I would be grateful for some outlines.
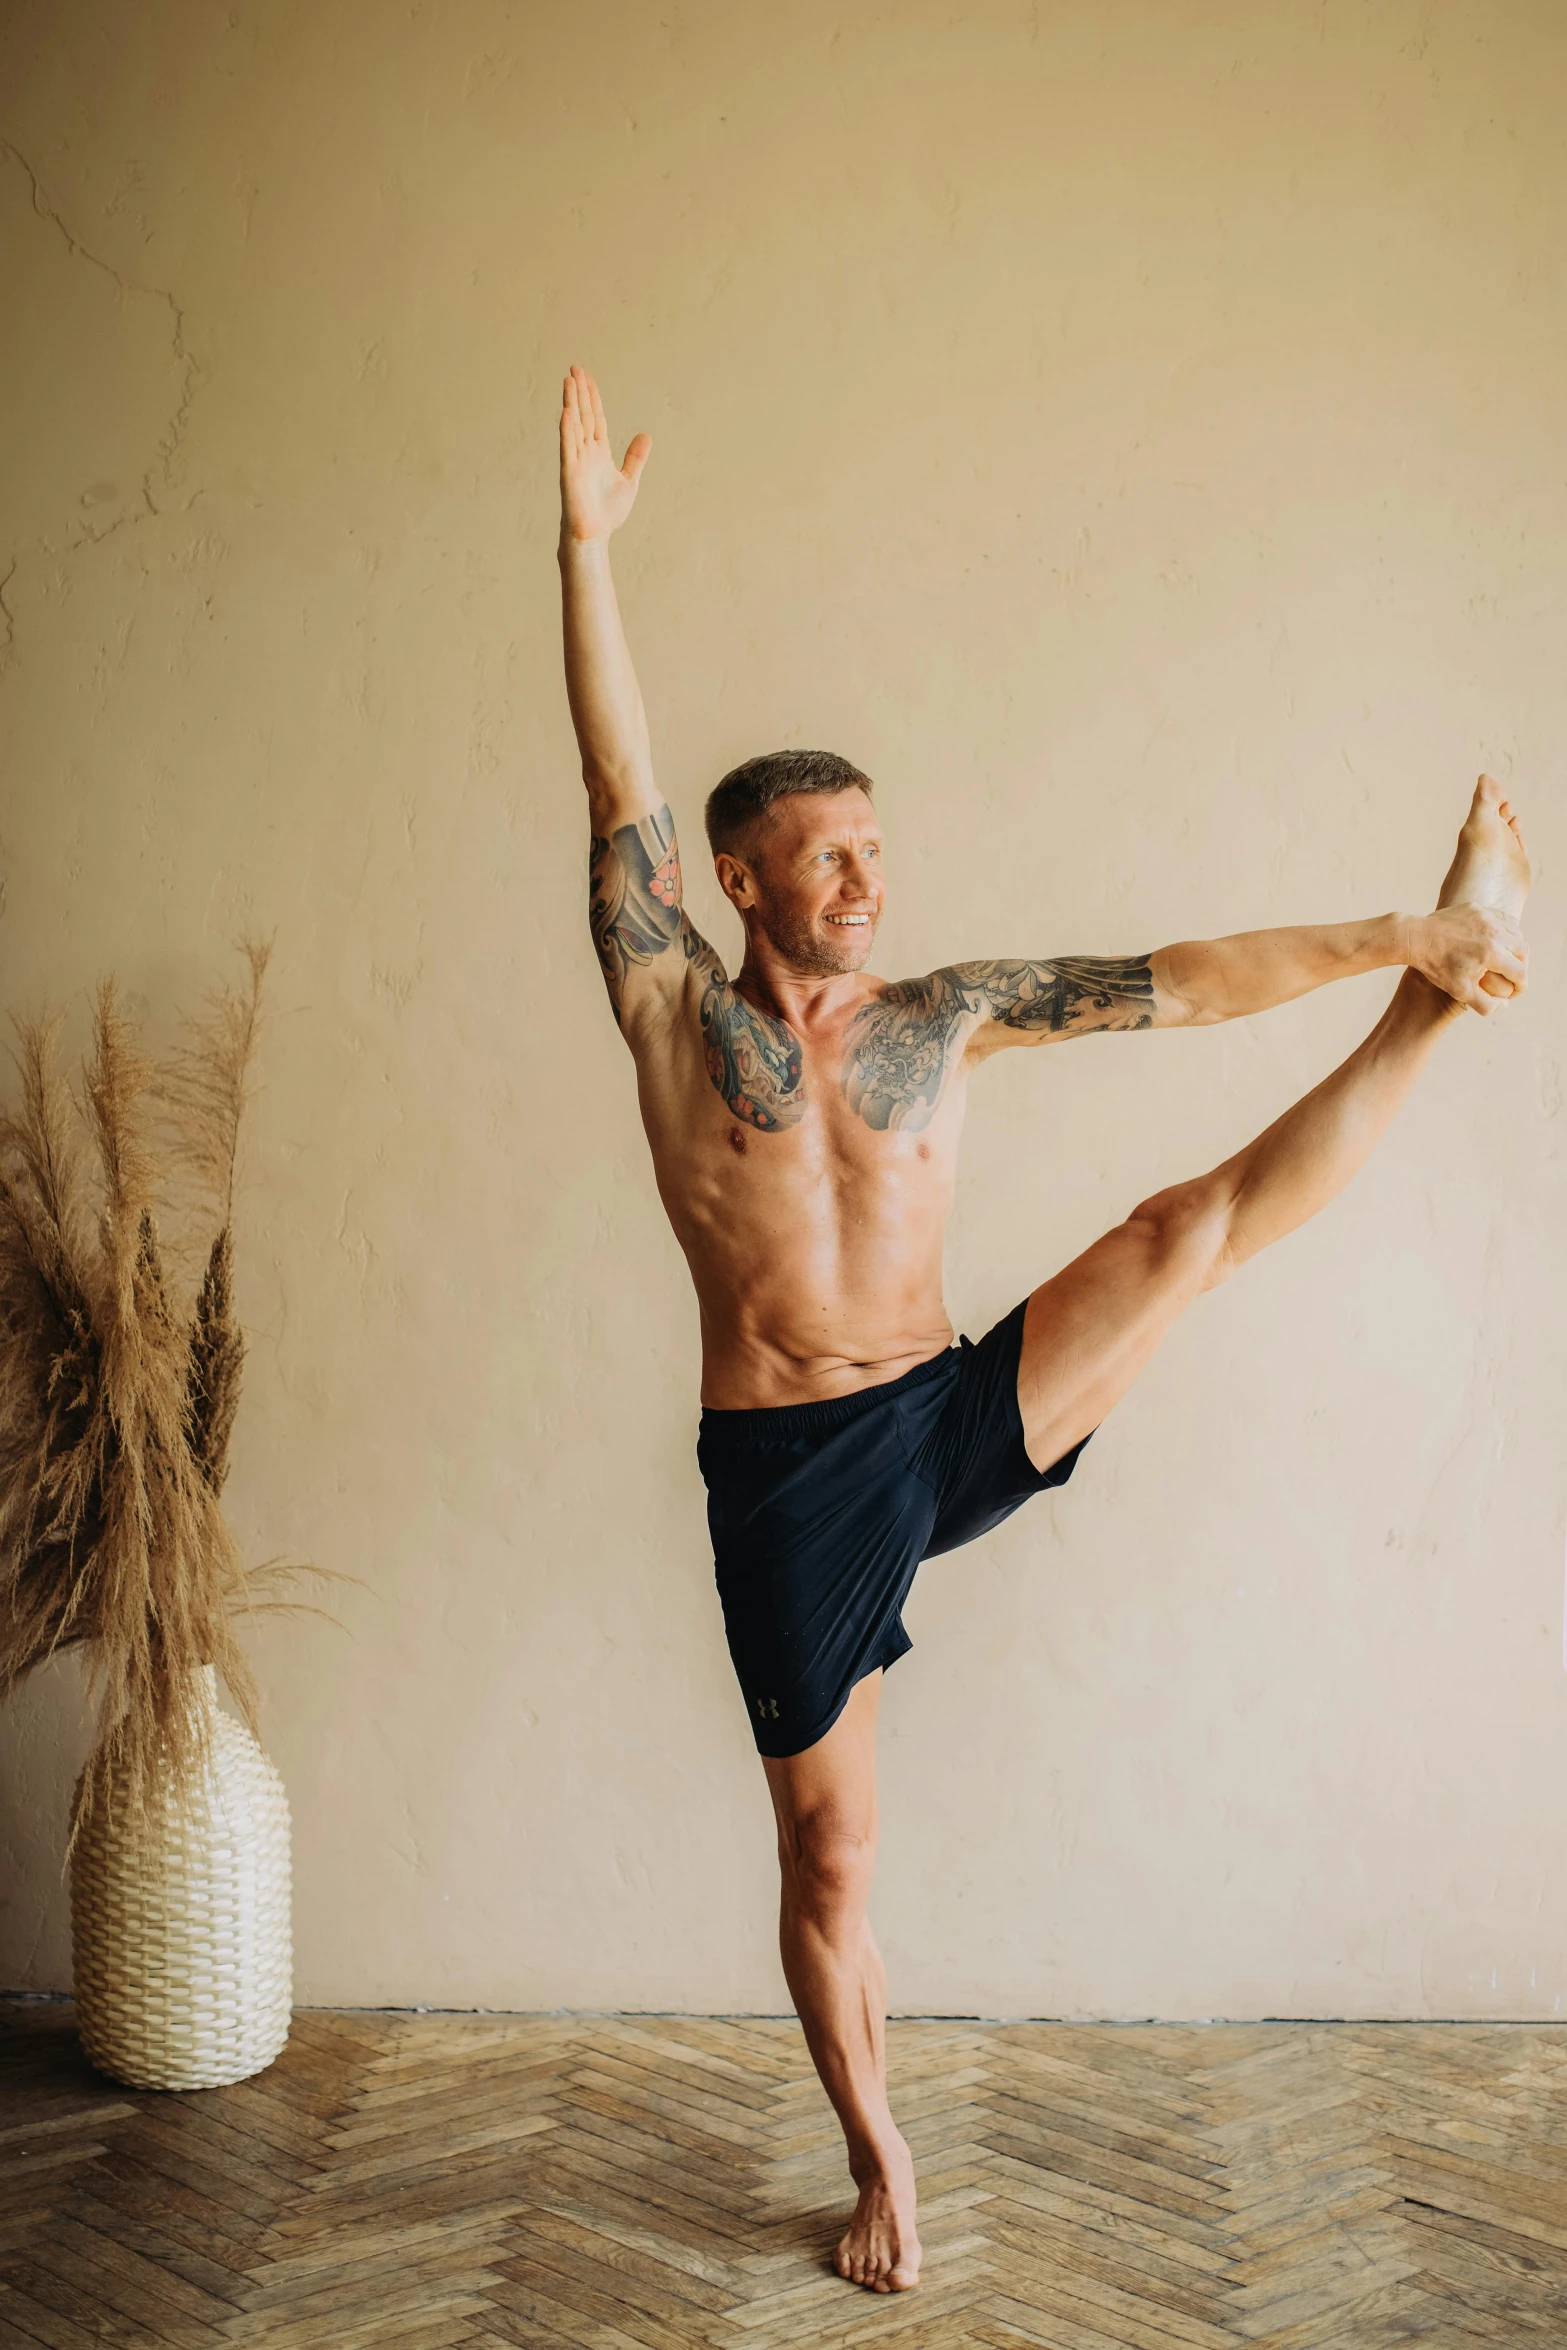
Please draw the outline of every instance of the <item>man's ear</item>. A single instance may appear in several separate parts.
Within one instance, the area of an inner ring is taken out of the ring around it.
[[[715,854],[714,863],[716,875],[724,894],[737,909],[744,910],[757,904],[757,891],[754,878],[749,868],[740,860],[728,852],[720,851]]]

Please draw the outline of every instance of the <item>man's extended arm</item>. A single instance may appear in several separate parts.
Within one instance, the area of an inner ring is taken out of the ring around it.
[[[1154,985],[1154,1025],[1208,1024],[1266,1010],[1337,979],[1386,967],[1407,966],[1420,972],[1455,1000],[1487,1013],[1498,999],[1480,987],[1486,971],[1499,972],[1521,987],[1525,972],[1517,924],[1487,908],[1456,904],[1423,916],[1392,914],[1344,924],[1298,926],[1243,933],[1214,940],[1183,942],[1157,950],[1149,959]]]
[[[1345,924],[1292,926],[1164,946],[1145,955],[1120,958],[1057,957],[1039,961],[999,960],[954,965],[945,974],[982,1020],[972,1042],[981,1053],[1003,1044],[1035,1043],[1101,1031],[1208,1024],[1264,1011],[1334,980],[1385,967],[1407,966],[1418,970],[1455,1000],[1488,1014],[1499,999],[1480,985],[1488,970],[1521,987],[1526,972],[1517,925],[1489,908],[1455,904],[1424,916],[1393,914]]]

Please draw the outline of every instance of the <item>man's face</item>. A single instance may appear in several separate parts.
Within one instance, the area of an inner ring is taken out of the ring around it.
[[[793,794],[776,802],[759,824],[743,856],[722,859],[718,870],[727,892],[790,967],[802,976],[828,976],[860,970],[869,959],[884,900],[880,831],[869,796],[857,787],[835,794]]]

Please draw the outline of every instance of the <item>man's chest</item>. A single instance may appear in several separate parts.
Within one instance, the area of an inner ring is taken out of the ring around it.
[[[768,1249],[805,1244],[807,1233],[880,1230],[907,1221],[911,1234],[950,1206],[965,1100],[961,1069],[953,1074],[929,1118],[904,1124],[872,1123],[850,1095],[843,1041],[798,1036],[764,1056],[747,1034],[714,1034],[712,1023],[687,1040],[676,1083],[643,1087],[644,1114],[666,1201],[678,1214],[677,1203],[702,1226],[766,1239]]]
[[[869,1170],[885,1154],[886,1138],[937,1126],[960,1090],[964,1026],[926,999],[923,982],[869,992],[830,1020],[797,1030],[743,998],[721,974],[697,982],[687,1007],[685,1046],[695,1049],[711,1090],[732,1118],[760,1134],[801,1130],[801,1140]],[[883,1138],[879,1150],[868,1138]]]

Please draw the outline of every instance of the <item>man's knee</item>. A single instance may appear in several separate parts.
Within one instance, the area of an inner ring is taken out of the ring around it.
[[[1150,1275],[1194,1295],[1221,1282],[1233,1267],[1231,1243],[1235,1194],[1223,1176],[1206,1175],[1171,1186],[1135,1207],[1126,1222],[1148,1254]]]
[[[876,1852],[875,1834],[862,1831],[833,1810],[821,1810],[800,1816],[780,1830],[779,1853],[785,1894],[794,1909],[823,1921],[864,1910],[874,1872]]]

